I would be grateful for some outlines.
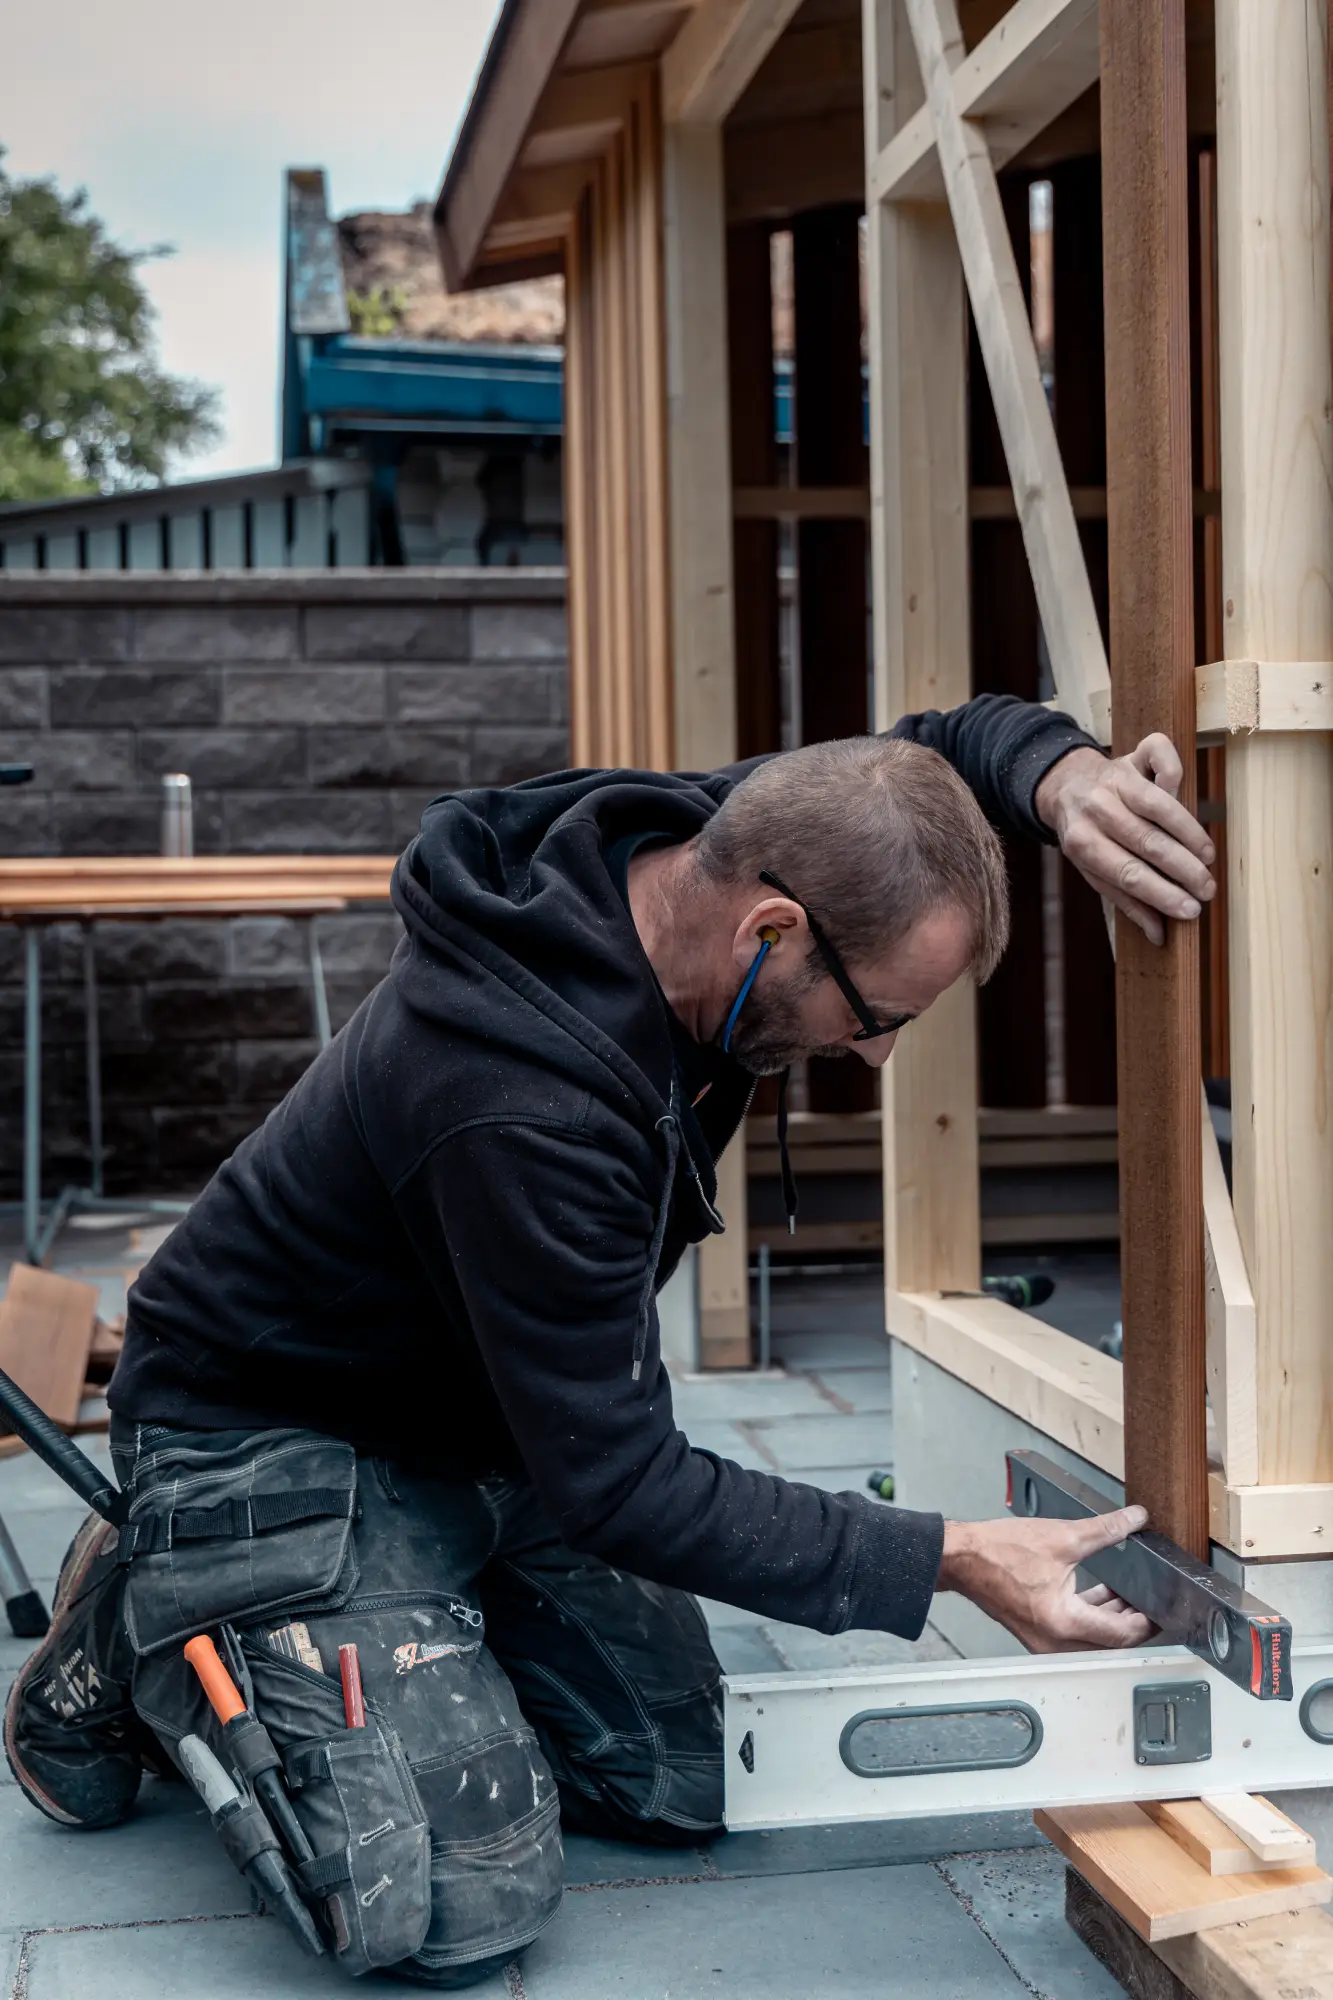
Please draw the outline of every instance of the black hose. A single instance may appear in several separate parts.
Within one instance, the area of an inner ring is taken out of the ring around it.
[[[14,1431],[49,1468],[107,1522],[120,1527],[128,1517],[128,1499],[100,1469],[4,1371],[0,1369],[0,1412],[8,1419]]]

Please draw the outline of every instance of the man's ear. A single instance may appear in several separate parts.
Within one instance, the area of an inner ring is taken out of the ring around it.
[[[748,970],[756,954],[766,941],[771,949],[777,949],[791,933],[803,931],[806,927],[805,913],[790,899],[774,895],[753,906],[737,928],[733,941],[733,962],[742,974]]]

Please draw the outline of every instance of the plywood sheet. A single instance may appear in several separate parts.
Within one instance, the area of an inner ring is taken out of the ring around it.
[[[72,1425],[77,1421],[93,1334],[98,1298],[97,1288],[20,1262],[11,1266],[6,1295],[0,1303],[0,1366],[57,1424]]]

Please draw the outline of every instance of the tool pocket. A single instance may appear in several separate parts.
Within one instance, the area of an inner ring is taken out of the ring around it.
[[[140,1658],[164,1652],[225,1621],[244,1627],[279,1609],[289,1615],[344,1603],[356,1586],[358,1572],[352,1534],[357,1489],[356,1456],[352,1446],[310,1431],[215,1434],[204,1448],[186,1440],[158,1447],[137,1471],[129,1522],[120,1532],[119,1560],[129,1565],[125,1623]]]
[[[330,1677],[282,1659],[247,1634],[245,1651],[254,1686],[255,1704],[282,1750],[288,1790],[316,1857],[298,1872],[312,1904],[328,1898],[337,1955],[344,1969],[354,1975],[394,1965],[418,1952],[426,1936],[431,1916],[430,1835],[426,1814],[399,1738],[368,1699],[365,1727],[342,1728],[342,1690]]]

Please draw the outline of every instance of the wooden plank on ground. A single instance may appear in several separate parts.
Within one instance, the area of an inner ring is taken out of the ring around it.
[[[1328,1902],[1333,1895],[1333,1878],[1317,1867],[1295,1867],[1226,1876],[1211,1876],[1135,1804],[1105,1804],[1036,1811],[1034,1821],[1086,1881],[1149,1943]]]
[[[1125,0],[1101,13],[1101,101],[1107,376],[1108,512],[1114,747],[1123,756],[1150,732],[1165,732],[1182,751],[1185,803],[1194,802],[1193,537],[1190,441],[1189,235],[1184,0]],[[1203,1251],[1199,1095],[1202,1058],[1197,924],[1170,924],[1164,946],[1154,947],[1123,914],[1117,922],[1116,981],[1127,1494],[1148,1508],[1153,1526],[1202,1559],[1208,1549]]]
[[[0,1304],[0,1366],[57,1424],[72,1425],[77,1421],[94,1329],[98,1295],[94,1287],[20,1262],[10,1267],[7,1292]]]
[[[1248,1847],[1261,1862],[1272,1865],[1311,1865],[1315,1859],[1315,1843],[1311,1836],[1265,1799],[1243,1792],[1223,1794],[1206,1794],[1202,1801],[1215,1816]]]
[[[1066,1873],[1066,1917],[1072,1929],[1135,2000],[1333,2000],[1333,1919],[1322,1909],[1307,1909],[1225,1926],[1148,1946],[1072,1867]]]
[[[1252,1873],[1284,1863],[1261,1861],[1252,1848],[1201,1798],[1142,1802],[1142,1810],[1209,1874],[1216,1875]],[[1315,1860],[1314,1842],[1304,1835],[1305,1847],[1293,1858],[1311,1863]]]

